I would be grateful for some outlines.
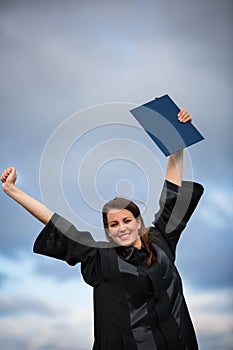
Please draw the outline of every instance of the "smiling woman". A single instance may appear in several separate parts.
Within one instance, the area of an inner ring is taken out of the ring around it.
[[[107,238],[113,241],[118,245],[126,246],[131,245],[137,248],[141,249],[141,241],[139,233],[144,224],[138,208],[133,202],[125,198],[115,198],[115,199],[105,204],[102,211],[103,219],[104,226]]]
[[[195,334],[183,293],[181,278],[174,264],[177,244],[181,234],[195,209],[203,192],[203,186],[197,183],[188,181],[182,181],[183,153],[182,149],[169,157],[165,181],[159,203],[161,208],[155,215],[153,226],[146,229],[137,204],[126,198],[115,198],[104,205],[102,213],[105,232],[108,242],[96,242],[89,232],[82,232],[77,229],[67,220],[47,208],[42,204],[15,186],[16,177],[16,168],[8,168],[2,174],[2,188],[7,194],[20,204],[45,225],[34,244],[34,252],[66,261],[70,266],[81,262],[81,269],[84,281],[94,288],[94,327],[95,339],[93,350],[197,350],[198,346]],[[188,122],[192,119],[184,108],[179,113],[178,118],[180,122]]]

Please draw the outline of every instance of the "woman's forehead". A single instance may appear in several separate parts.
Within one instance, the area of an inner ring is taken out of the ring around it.
[[[111,209],[107,214],[108,221],[116,220],[121,219],[128,217],[134,217],[133,215],[129,210],[125,209]]]

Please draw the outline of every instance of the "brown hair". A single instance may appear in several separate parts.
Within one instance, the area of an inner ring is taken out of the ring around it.
[[[107,215],[110,210],[117,209],[122,210],[120,209],[125,209],[131,212],[133,215],[135,219],[140,219],[141,223],[141,228],[139,232],[141,239],[145,246],[149,254],[149,255],[145,261],[148,266],[150,266],[152,262],[156,260],[156,257],[153,252],[151,248],[150,241],[150,237],[149,230],[145,228],[145,225],[143,220],[141,216],[140,210],[136,204],[134,202],[127,198],[123,197],[117,197],[105,204],[102,210],[102,215],[106,238],[111,242],[113,243],[112,239],[108,234],[107,230],[108,226],[108,222]]]

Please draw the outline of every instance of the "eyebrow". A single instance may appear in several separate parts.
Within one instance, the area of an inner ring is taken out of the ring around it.
[[[116,220],[111,220],[113,221],[108,221],[108,223],[110,223],[119,222]],[[123,220],[130,219],[134,219],[131,217],[124,217]]]

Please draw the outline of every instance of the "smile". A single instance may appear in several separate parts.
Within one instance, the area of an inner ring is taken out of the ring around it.
[[[126,233],[119,235],[119,238],[126,238],[131,234],[129,233]]]

